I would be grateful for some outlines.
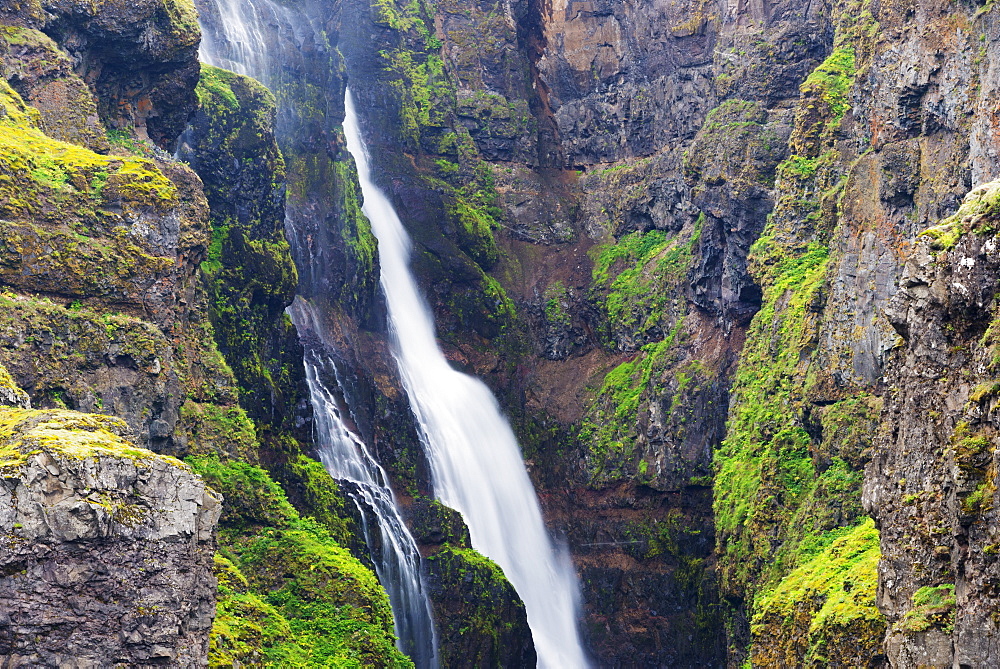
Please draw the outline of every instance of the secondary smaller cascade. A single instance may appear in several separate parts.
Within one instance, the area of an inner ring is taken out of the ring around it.
[[[526,471],[517,441],[490,390],[479,380],[453,370],[437,345],[432,317],[409,269],[410,240],[392,204],[372,180],[352,95],[347,91],[344,127],[348,148],[357,165],[365,212],[379,241],[382,289],[385,293],[400,373],[418,423],[432,472],[435,494],[441,501],[463,513],[475,548],[498,563],[524,602],[540,665],[547,669],[570,669],[588,666],[577,626],[578,582],[567,553],[555,547],[546,530],[535,492]]]
[[[341,386],[335,363],[315,348],[307,347],[304,362],[307,382],[314,411],[315,436],[319,457],[323,465],[361,512],[362,530],[380,581],[389,594],[399,648],[411,658],[418,669],[435,669],[438,665],[436,652],[437,646],[432,614],[420,570],[420,556],[415,542],[401,517],[385,472],[369,451],[363,440],[347,426],[342,413],[345,409],[330,386]],[[312,306],[299,297],[289,309],[301,334],[306,337],[322,331]]]
[[[315,438],[321,459],[328,472],[339,481],[345,494],[354,502],[361,516],[363,533],[379,580],[389,594],[398,648],[411,657],[418,669],[437,669],[437,643],[430,604],[420,571],[420,557],[416,544],[402,520],[386,476],[359,436],[349,429],[344,419],[347,409],[338,400],[339,380],[315,305],[299,297],[288,310],[300,334],[312,336],[312,344],[306,345],[304,364],[315,421]],[[280,88],[280,78],[275,78],[287,56],[300,48],[293,37],[310,32],[310,22],[299,10],[272,0],[197,0],[200,17],[215,16],[215,20],[202,25],[203,38],[200,51],[202,61],[256,78],[273,89]],[[313,213],[306,208],[297,209],[289,202],[285,224],[292,245]],[[301,249],[296,259],[300,276],[315,276],[315,259],[310,249]],[[279,108],[293,108],[302,101],[279,95]],[[278,125],[277,135],[288,143],[287,130]]]

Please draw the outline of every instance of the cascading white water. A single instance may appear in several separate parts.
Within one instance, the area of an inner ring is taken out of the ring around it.
[[[379,579],[389,594],[400,647],[420,669],[437,667],[436,642],[429,603],[424,590],[420,572],[420,557],[416,544],[401,518],[385,472],[372,455],[361,438],[346,426],[342,412],[342,406],[323,378],[331,379],[339,385],[338,373],[334,362],[313,349],[307,349],[305,364],[306,378],[314,411],[316,441],[321,462],[361,511],[363,530]],[[300,333],[321,331],[313,306],[299,298],[289,310]]]
[[[415,541],[403,522],[386,476],[361,439],[345,425],[339,402],[325,379],[339,385],[336,366],[320,346],[306,346],[305,369],[314,412],[315,436],[320,458],[330,475],[341,482],[343,490],[356,505],[360,513],[366,542],[380,582],[389,595],[399,649],[410,657],[419,669],[434,669],[438,666],[436,637],[431,609],[420,568],[420,557]],[[291,9],[270,0],[199,0],[219,15],[219,33],[204,26],[200,55],[203,61],[256,78],[273,89],[276,85],[271,76],[282,55],[268,53],[265,30],[279,30],[294,35],[306,20]],[[289,310],[300,334],[311,333],[321,341],[323,330],[313,304],[299,298]],[[310,213],[289,210],[286,225],[294,239],[297,221]],[[300,266],[311,258],[296,258]],[[271,43],[282,42],[271,35]],[[287,48],[297,48],[292,40]]]
[[[419,292],[409,268],[410,241],[390,201],[372,181],[368,159],[352,97],[348,91],[344,127],[348,148],[356,160],[365,209],[379,243],[381,284],[386,297],[401,375],[422,433],[438,499],[461,512],[469,527],[473,546],[499,564],[525,604],[538,656],[538,666],[550,669],[566,669],[588,666],[577,627],[578,583],[568,555],[553,544],[544,525],[537,498],[525,468],[517,441],[491,392],[481,381],[452,369],[437,345],[431,312]]]

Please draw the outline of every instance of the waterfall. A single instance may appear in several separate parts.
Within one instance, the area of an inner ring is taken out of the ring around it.
[[[314,347],[307,347],[305,362],[306,378],[314,411],[316,441],[321,462],[361,512],[363,532],[380,581],[389,594],[400,650],[407,654],[419,669],[437,667],[436,643],[430,607],[420,573],[420,557],[415,543],[399,513],[386,473],[371,454],[363,440],[345,425],[343,405],[332,390],[331,385],[341,386],[335,363]],[[311,304],[299,298],[289,310],[304,341],[321,332],[316,312]]]
[[[438,347],[431,313],[409,269],[410,241],[391,203],[373,182],[352,96],[347,93],[344,127],[348,146],[357,164],[365,211],[379,242],[382,287],[385,294],[400,372],[418,424],[431,468],[435,494],[445,504],[461,512],[469,526],[473,547],[499,564],[525,604],[541,668],[562,669],[588,666],[577,629],[578,583],[567,553],[554,545],[545,528],[538,501],[524,465],[516,439],[490,390],[479,380],[453,370]]]
[[[398,648],[412,659],[418,669],[434,669],[438,666],[436,637],[431,609],[420,567],[421,560],[415,541],[402,520],[386,475],[358,435],[347,427],[336,365],[327,353],[330,343],[324,339],[319,315],[313,303],[298,297],[289,311],[304,345],[306,378],[314,413],[314,432],[320,461],[360,511],[363,533],[379,580],[389,596]],[[200,13],[211,12],[217,17],[212,25],[202,25],[203,38],[199,55],[203,61],[256,78],[273,90],[279,88],[271,73],[281,70],[282,53],[269,53],[268,44],[279,44],[281,48],[297,48],[294,38],[308,19],[271,0],[199,0]],[[291,238],[296,239],[297,227],[308,223],[309,211],[294,211],[289,207],[285,224]],[[296,249],[296,259],[301,275],[313,275],[308,265],[313,258],[306,249]],[[279,99],[278,105],[295,105],[295,100]]]

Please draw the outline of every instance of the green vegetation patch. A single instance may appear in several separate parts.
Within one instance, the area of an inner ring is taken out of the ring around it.
[[[690,268],[694,249],[700,238],[704,217],[702,213],[690,231],[673,236],[661,230],[629,233],[614,243],[597,247],[593,253],[592,292],[603,313],[603,334],[608,345],[616,339],[615,333],[627,333],[628,338],[643,339],[666,335],[662,330],[668,306],[680,298],[680,287]]]
[[[616,367],[606,375],[595,400],[583,419],[579,433],[579,440],[588,447],[588,465],[591,475],[591,485],[598,485],[628,474],[634,466],[641,478],[646,472],[646,463],[635,462],[638,455],[636,433],[640,406],[652,389],[652,385],[675,359],[671,349],[683,322],[680,318],[666,340],[644,346],[635,358]]]
[[[623,476],[645,480],[649,474],[647,461],[638,461],[637,443],[640,406],[666,382],[663,377],[678,358],[675,346],[683,339],[682,330],[687,308],[683,284],[689,272],[704,220],[702,214],[690,228],[674,236],[660,230],[629,233],[613,243],[597,247],[593,253],[591,299],[597,302],[602,312],[601,333],[606,345],[621,349],[645,341],[634,358],[621,364],[607,373],[581,424],[578,439],[587,446],[591,485],[601,485]],[[692,368],[678,371],[672,381],[677,390],[675,399],[679,399],[698,372]]]
[[[282,666],[412,667],[412,663],[396,649],[388,598],[374,574],[332,538],[327,528],[311,518],[301,517],[288,501],[280,486],[262,469],[242,462],[221,460],[215,455],[189,457],[189,463],[226,499],[219,532],[220,556],[216,563],[220,586],[209,661],[214,666],[230,666],[234,661]]]
[[[442,44],[435,36],[431,19],[433,12],[420,0],[412,0],[397,3],[392,0],[378,0],[375,5],[377,20],[409,37],[410,49],[403,45],[380,51],[384,71],[402,104],[400,108],[401,134],[415,148],[419,146],[424,129],[430,127],[447,127],[446,110],[455,106],[454,88],[448,78],[440,52]]]
[[[997,233],[1000,229],[1000,181],[994,181],[977,186],[965,196],[962,204],[956,212],[939,223],[921,232],[919,236],[930,239],[932,248],[946,251],[952,249],[963,235],[972,232],[983,235]]]
[[[955,584],[946,584],[937,586],[923,586],[912,595],[912,607],[895,626],[893,631],[913,633],[922,632],[934,627],[941,629],[947,633],[951,633],[954,629],[954,625],[957,613],[956,607]]]
[[[498,261],[501,256],[492,232],[500,226],[496,220],[485,207],[477,206],[459,195],[447,208],[448,215],[457,223],[458,245],[484,269],[491,269]]]
[[[9,405],[17,407],[28,407],[30,404],[30,400],[27,394],[18,386],[16,381],[3,364],[0,364],[0,406]]]
[[[817,94],[828,104],[833,124],[839,123],[850,106],[848,96],[855,76],[855,49],[850,46],[841,46],[834,49],[830,56],[808,76],[801,86],[801,93],[806,94]]]
[[[557,280],[546,287],[544,294],[544,311],[546,323],[551,326],[560,327],[566,327],[571,324],[572,318],[566,309],[568,302],[568,295],[566,287],[562,282]]]
[[[784,253],[773,237],[765,233],[750,251],[773,279],[765,287],[763,305],[752,324],[733,385],[733,399],[727,438],[716,453],[715,508],[717,526],[723,539],[726,567],[723,571],[723,579],[746,583],[746,576],[772,560],[773,547],[770,538],[759,534],[765,525],[791,515],[817,479],[809,448],[811,438],[795,418],[796,395],[793,380],[805,374],[817,316],[809,307],[825,279],[829,251],[823,246],[813,243],[799,253]]]
[[[193,453],[218,453],[253,461],[256,457],[256,451],[258,444],[255,426],[241,407],[237,405],[222,405],[210,403],[202,403],[188,400],[181,407],[181,418]]]
[[[439,599],[437,616],[442,636],[439,646],[442,666],[490,666],[486,661],[504,656],[503,642],[518,632],[519,620],[523,620],[523,605],[501,569],[496,563],[472,549],[446,545],[425,560],[431,579],[442,586],[444,593]],[[475,655],[454,658],[450,655],[457,647]],[[469,638],[479,640],[474,645],[468,642]]]
[[[217,104],[221,104],[231,110],[236,111],[240,110],[240,103],[232,88],[232,82],[238,75],[226,70],[203,63],[201,63],[201,73],[198,84],[195,89],[199,102],[202,106]]]
[[[846,651],[839,644],[855,643],[855,636],[863,636],[868,644],[878,645],[885,631],[885,620],[876,607],[877,568],[880,557],[879,534],[870,518],[853,527],[833,530],[819,539],[813,556],[791,571],[771,590],[756,598],[752,629],[754,635],[755,663],[764,665],[783,658],[775,655],[774,647],[788,644],[792,639],[807,640],[803,661],[806,665],[827,664],[829,654],[841,654]]]
[[[80,459],[102,456],[108,456],[138,461],[159,459],[184,468],[187,466],[172,457],[159,455],[134,445],[125,438],[128,429],[123,420],[114,417],[61,410],[37,410],[0,408],[0,467],[5,469],[23,464],[28,456],[36,453],[49,452],[65,457]]]
[[[141,158],[101,155],[80,146],[55,140],[45,135],[39,128],[38,112],[26,105],[6,82],[0,79],[0,215],[10,220],[23,220],[27,217],[47,217],[60,222],[67,218],[93,217],[95,211],[110,205],[133,207],[150,207],[160,210],[177,205],[177,188],[149,161]]]

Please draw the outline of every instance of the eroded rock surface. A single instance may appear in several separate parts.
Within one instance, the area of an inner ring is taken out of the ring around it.
[[[0,612],[0,652],[9,666],[57,666],[98,667],[120,663],[146,665],[205,666],[215,605],[215,579],[212,573],[214,533],[222,502],[186,464],[133,446],[126,438],[127,426],[119,419],[73,412],[0,409]]]

